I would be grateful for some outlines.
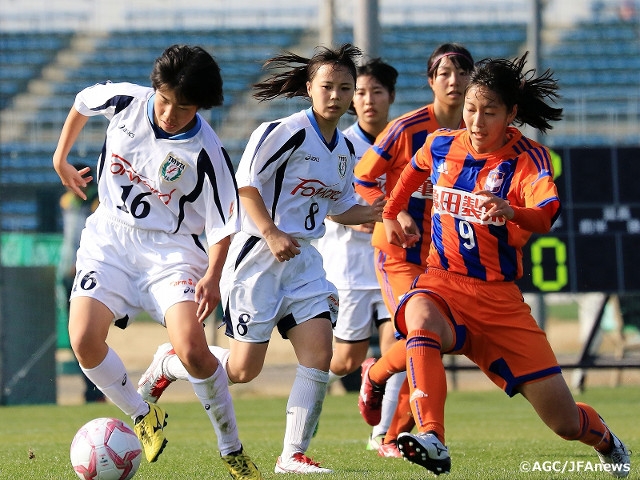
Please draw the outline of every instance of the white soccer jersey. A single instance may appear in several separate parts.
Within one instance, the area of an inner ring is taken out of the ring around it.
[[[189,131],[171,138],[157,131],[152,122],[154,89],[127,83],[107,83],[85,88],[76,96],[75,107],[78,112],[87,116],[103,115],[110,121],[104,146],[98,162],[97,177],[101,213],[106,212],[117,221],[132,227],[169,233],[199,235],[205,231],[208,244],[213,245],[239,229],[238,200],[232,165],[217,136],[207,122],[197,115],[197,124]]]
[[[250,186],[258,189],[272,218],[279,229],[299,239],[311,240],[323,236],[325,228],[323,222],[327,215],[342,214],[357,203],[353,183],[353,170],[355,163],[355,153],[352,145],[341,132],[336,131],[337,136],[332,146],[327,145],[319,130],[310,108],[279,120],[262,124],[252,134],[240,162],[236,176],[239,188]],[[252,235],[262,236],[251,219],[244,211],[242,215],[242,230]]]
[[[374,252],[371,242],[371,234],[357,231],[352,228],[327,220],[325,235],[317,241],[317,247],[322,254],[324,267],[327,273],[327,278],[339,289],[343,290],[356,289],[360,290],[365,289],[380,289],[375,272],[374,261]],[[342,132],[353,143],[356,153],[356,163],[360,160],[366,150],[372,145],[371,141],[356,122]],[[367,205],[366,201],[356,194],[360,204]]]

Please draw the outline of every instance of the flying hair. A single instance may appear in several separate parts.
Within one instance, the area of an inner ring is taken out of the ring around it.
[[[253,85],[255,92],[252,96],[261,101],[270,100],[282,96],[290,98],[301,96],[308,98],[306,83],[313,80],[317,71],[322,65],[331,64],[336,68],[341,67],[347,68],[353,77],[354,85],[357,75],[355,60],[363,54],[358,48],[347,43],[336,49],[332,49],[325,47],[317,47],[315,53],[310,59],[288,51],[266,60],[263,66],[263,70],[276,71],[264,80]]]
[[[527,124],[543,133],[552,128],[551,121],[559,121],[562,117],[562,108],[557,108],[550,105],[549,101],[554,102],[559,98],[557,81],[553,76],[553,72],[549,69],[537,77],[535,69],[525,70],[528,51],[520,57],[513,60],[501,59],[484,59],[478,62],[471,75],[467,90],[472,87],[481,87],[491,91],[504,103],[509,112],[517,105],[517,110],[514,122],[517,126]]]

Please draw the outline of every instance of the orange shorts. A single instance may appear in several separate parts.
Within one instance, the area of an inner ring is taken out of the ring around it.
[[[381,288],[383,299],[388,311],[392,313],[396,311],[401,297],[411,289],[413,283],[419,275],[425,272],[425,268],[421,266],[390,256],[376,247],[374,253],[376,275]]]
[[[398,331],[404,336],[408,334],[404,314],[404,307],[410,297],[417,294],[429,296],[437,305],[443,316],[449,320],[454,337],[454,347],[444,353],[465,355],[479,367],[490,379],[510,396],[516,395],[518,385],[530,383],[561,372],[555,355],[544,332],[537,324],[517,285],[512,282],[488,282],[447,272],[443,270],[431,268],[417,280],[414,288],[403,298],[396,313],[395,323]]]

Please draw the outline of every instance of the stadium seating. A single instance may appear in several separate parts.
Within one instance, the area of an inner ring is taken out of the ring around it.
[[[7,107],[12,97],[24,91],[29,80],[38,76],[45,65],[52,61],[58,51],[67,48],[73,35],[71,32],[23,32],[10,34],[4,33],[0,37],[0,109]]]
[[[604,19],[598,18],[583,21],[563,32],[555,44],[545,44],[541,55],[543,67],[552,69],[559,81],[561,98],[558,103],[564,110],[564,122],[560,122],[549,137],[549,145],[568,145],[637,144],[640,140],[637,129],[640,118],[640,41],[637,22],[626,21],[613,17]],[[580,123],[580,129],[570,128]]]
[[[279,99],[258,105],[250,96],[250,86],[260,78],[262,61],[276,53],[309,44],[302,28],[270,28],[258,29],[236,28],[209,30],[161,30],[115,31],[94,36],[69,32],[5,32],[0,39],[0,107],[4,122],[23,126],[24,133],[8,140],[5,134],[0,143],[0,187],[4,190],[0,210],[2,229],[38,229],[37,214],[25,191],[62,188],[51,166],[51,157],[60,128],[77,92],[89,84],[109,80],[149,84],[149,75],[154,59],[171,43],[199,44],[211,52],[221,65],[224,83],[225,105],[203,114],[221,136],[234,163],[238,162],[250,132],[261,122],[287,115],[309,105],[304,99]],[[545,43],[541,51],[541,66],[553,69],[561,87],[559,104],[565,111],[565,119],[544,139],[550,146],[607,144],[613,141],[638,144],[637,122],[640,118],[640,48],[638,23],[609,19],[584,21],[555,35],[554,43]],[[379,55],[399,69],[396,100],[389,114],[393,117],[432,101],[432,91],[427,87],[426,66],[428,55],[440,43],[453,41],[463,43],[477,60],[487,57],[514,57],[526,51],[527,26],[523,23],[443,25],[382,26]],[[105,122],[95,119],[88,125],[72,153],[72,161],[94,162],[102,143]],[[354,41],[351,29],[340,25],[336,32],[336,43]],[[355,120],[346,115],[341,127]],[[604,127],[616,125],[616,132]],[[620,129],[621,122],[630,127]]]

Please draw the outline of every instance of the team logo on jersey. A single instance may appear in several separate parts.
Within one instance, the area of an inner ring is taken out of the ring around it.
[[[182,175],[186,168],[186,164],[181,161],[171,153],[169,153],[160,168],[160,175],[163,181],[169,182],[173,182],[179,179]]]
[[[343,155],[338,155],[339,162],[338,165],[338,172],[341,178],[344,178],[345,175],[347,170],[347,163],[348,159],[347,156]]]
[[[486,180],[484,189],[489,191],[494,194],[499,192],[502,186],[505,177],[505,173],[497,169],[495,169],[490,171]]]

